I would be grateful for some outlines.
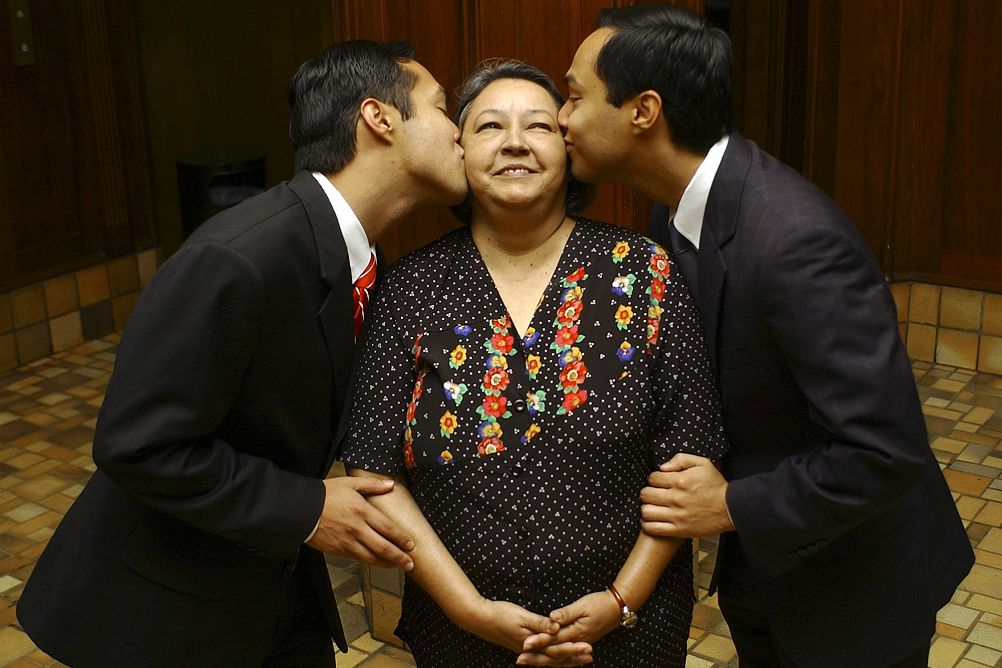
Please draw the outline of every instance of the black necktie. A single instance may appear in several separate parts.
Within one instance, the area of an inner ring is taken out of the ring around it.
[[[673,258],[677,267],[681,272],[694,298],[698,295],[698,289],[697,250],[689,240],[677,230],[673,218],[669,222],[670,241]]]

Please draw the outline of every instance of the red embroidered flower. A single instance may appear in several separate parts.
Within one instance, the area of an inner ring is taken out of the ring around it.
[[[658,341],[660,326],[660,319],[648,319],[647,324],[647,340],[649,344],[654,344]]]
[[[573,411],[585,402],[587,398],[587,390],[579,390],[574,392],[570,392],[565,395],[562,404],[563,409],[567,412]]]
[[[406,468],[413,468],[415,459],[414,454],[413,448],[410,443],[405,443],[403,447],[403,457],[404,463]]]
[[[578,324],[567,327],[560,327],[557,331],[555,338],[557,344],[562,347],[571,345],[577,341],[578,335]]]
[[[485,396],[482,406],[485,415],[493,416],[495,418],[503,416],[507,409],[507,399],[503,396]]]
[[[652,281],[650,291],[650,295],[652,299],[660,301],[664,297],[665,291],[665,282],[659,278],[654,278]]]
[[[572,388],[581,384],[585,379],[587,372],[586,365],[581,361],[575,361],[564,366],[560,374],[560,379],[561,385],[565,388]]]
[[[416,403],[413,401],[408,404],[406,416],[406,421],[410,422],[414,421],[415,417],[416,407]]]
[[[663,278],[667,277],[669,275],[670,267],[667,256],[656,254],[651,256],[650,267],[655,273]]]
[[[511,316],[505,313],[503,318],[496,318],[493,320],[491,320],[491,327],[495,330],[493,331],[499,332],[503,329],[508,329],[511,325]]]
[[[581,280],[584,276],[585,272],[585,268],[582,266],[575,271],[571,274],[566,277],[565,280],[568,283],[576,283]]]
[[[500,333],[497,333],[492,336],[491,344],[496,351],[503,354],[507,354],[512,350],[514,341],[513,336]]]
[[[505,448],[502,441],[498,438],[494,437],[490,437],[482,440],[478,446],[478,454],[481,456],[485,456],[497,453],[503,452]]]
[[[491,368],[485,375],[483,381],[485,389],[499,391],[504,391],[507,387],[509,383],[509,376],[506,370],[501,368]]]
[[[557,319],[560,324],[568,324],[573,322],[579,318],[581,312],[582,304],[579,299],[571,299],[561,304],[557,312]]]

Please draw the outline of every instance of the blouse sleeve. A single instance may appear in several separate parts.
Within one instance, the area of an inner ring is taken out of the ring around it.
[[[355,380],[353,404],[348,431],[340,459],[347,465],[388,474],[401,473],[404,468],[402,449],[406,412],[415,380],[413,344],[416,333],[407,332],[407,323],[399,314],[395,300],[398,296],[399,274],[391,271],[377,293],[362,334],[360,361]]]
[[[650,444],[652,470],[679,452],[706,457],[719,464],[727,449],[723,426],[720,400],[708,352],[705,346],[702,324],[695,301],[672,261],[664,283],[664,297],[657,306],[659,314],[649,314],[657,321],[658,335],[655,354],[655,367],[652,374],[655,396],[658,403]]]

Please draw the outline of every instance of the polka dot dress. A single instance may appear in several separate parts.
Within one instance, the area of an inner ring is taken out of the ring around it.
[[[649,472],[676,453],[687,452],[719,460],[725,449],[718,402],[695,305],[663,250],[644,237],[610,224],[578,221],[526,332],[517,333],[467,229],[460,229],[399,261],[386,274],[367,324],[349,437],[341,459],[352,466],[388,473],[405,473],[413,495],[439,536],[484,597],[512,601],[542,615],[612,583],[639,534],[639,494]],[[665,571],[651,597],[640,609],[638,626],[609,633],[594,647],[594,666],[683,666],[693,602],[690,544],[686,543]],[[419,666],[512,666],[517,655],[458,629],[417,585],[408,579],[398,634],[407,640]]]

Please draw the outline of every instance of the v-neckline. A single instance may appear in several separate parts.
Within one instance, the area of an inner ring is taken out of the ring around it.
[[[473,248],[477,264],[482,272],[486,275],[495,300],[502,307],[504,315],[509,321],[518,336],[519,342],[523,341],[526,334],[529,330],[540,331],[536,325],[537,317],[543,304],[547,301],[553,288],[556,277],[566,275],[570,273],[564,265],[568,262],[568,251],[579,232],[579,228],[586,221],[579,219],[575,223],[563,245],[557,263],[537,301],[535,307],[527,325],[525,332],[519,332],[510,314],[508,306],[505,302],[482,255],[473,238],[472,231],[468,230],[467,238],[469,243]]]

